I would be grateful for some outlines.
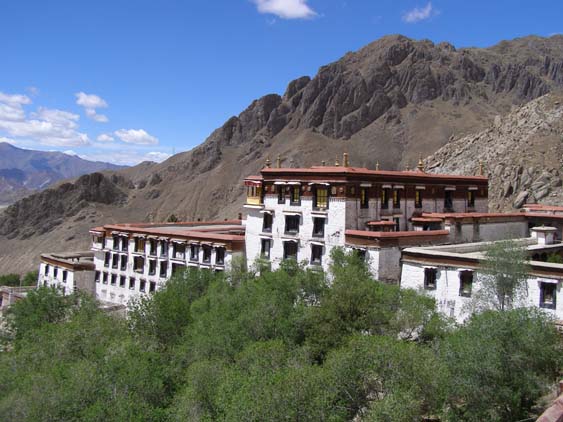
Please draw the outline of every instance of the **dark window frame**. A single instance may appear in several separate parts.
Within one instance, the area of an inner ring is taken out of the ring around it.
[[[453,191],[451,190],[445,190],[444,193],[444,209],[449,210],[453,209]]]
[[[224,265],[225,261],[225,253],[226,251],[224,247],[217,247],[215,250],[215,264],[218,265]]]
[[[210,264],[211,263],[212,251],[212,247],[209,245],[202,245],[202,263]]]
[[[278,204],[285,204],[286,197],[285,192],[285,186],[283,185],[278,185],[276,186],[278,198]]]
[[[324,249],[325,248],[321,245],[312,244],[311,247],[311,264],[314,265],[322,265],[322,260]]]
[[[471,297],[473,288],[474,278],[474,271],[468,270],[459,271],[459,280],[460,284],[459,291],[459,296],[466,297]],[[469,284],[469,288],[464,287]]]
[[[437,269],[435,268],[424,268],[424,289],[427,290],[436,290],[437,286]]]
[[[381,193],[381,209],[389,209],[389,204],[390,194],[389,196],[391,189],[389,188],[382,188]]]
[[[299,246],[296,242],[290,241],[287,241],[283,242],[283,258],[284,260],[293,259],[298,260],[298,254]],[[289,244],[293,245],[292,246],[292,250],[294,248],[295,253],[289,253],[293,251],[288,249]]]
[[[468,190],[467,193],[467,207],[470,208],[474,208],[475,206],[476,191],[472,190]]]
[[[329,205],[330,191],[328,186],[315,186],[313,189],[313,207],[315,210],[324,209],[322,210],[329,209]],[[324,202],[325,206],[321,206]],[[323,194],[319,195],[319,193],[320,192]]]
[[[369,191],[367,187],[360,187],[360,208],[364,209],[368,209],[369,207]]]
[[[546,309],[556,309],[557,288],[557,284],[553,283],[540,282],[540,300],[539,307]],[[552,297],[551,301],[546,301],[546,290],[551,290],[551,297]]]
[[[301,185],[290,185],[290,205],[301,205]]]
[[[324,237],[325,233],[325,228],[326,220],[325,218],[313,217],[313,229],[312,236],[315,237]]]
[[[268,212],[269,213],[264,212],[263,215],[263,220],[262,231],[264,232],[268,232],[268,233],[272,231],[273,223],[273,216],[272,214]]]
[[[393,189],[393,209],[400,209],[401,207],[401,191],[404,189]]]
[[[268,239],[262,238],[261,241],[261,258],[266,259],[270,259],[271,254],[272,240],[273,239],[266,238]],[[267,248],[264,246],[267,245]]]
[[[294,235],[299,233],[299,228],[301,221],[300,222],[301,218],[300,215],[286,215],[285,218],[285,231],[284,229],[285,234],[287,234]]]
[[[423,207],[423,190],[421,189],[416,189],[415,192],[415,208],[417,208],[419,209]]]

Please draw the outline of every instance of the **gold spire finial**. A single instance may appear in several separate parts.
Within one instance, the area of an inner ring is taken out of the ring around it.
[[[340,164],[338,160],[338,156],[336,156],[335,163],[334,165],[337,167],[341,165]]]
[[[266,167],[269,168],[271,167],[271,161],[269,157],[268,157],[266,161]]]
[[[278,154],[276,162],[277,166],[277,168],[281,168],[281,156]]]
[[[349,167],[349,157],[348,153],[344,152],[346,153],[343,153],[343,166],[345,167]]]
[[[420,155],[418,165],[417,167],[419,171],[424,172],[425,170],[424,162],[421,155]]]
[[[378,160],[376,163],[375,169],[376,171],[380,170],[380,164]]]
[[[481,159],[479,162],[479,174],[480,176],[484,176],[484,163]]]

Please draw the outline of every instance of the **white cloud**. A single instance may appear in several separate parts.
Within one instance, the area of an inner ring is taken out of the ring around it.
[[[122,141],[126,143],[136,144],[141,145],[154,145],[159,143],[159,140],[155,137],[149,134],[143,129],[121,129],[114,132],[115,135]]]
[[[120,165],[135,165],[145,161],[162,162],[172,155],[163,152],[155,151],[148,152],[130,151],[116,151],[114,152],[92,153],[90,154],[80,155],[81,158],[93,161],[102,161]]]
[[[15,138],[24,138],[32,140],[43,145],[58,146],[72,146],[87,145],[89,140],[87,135],[78,131],[78,124],[79,116],[73,113],[56,109],[49,109],[41,107],[36,112],[32,113],[28,116],[22,106],[32,103],[29,97],[20,94],[10,95],[0,92],[0,130]]]
[[[78,155],[75,151],[71,150],[67,150],[63,151],[64,154],[74,156],[78,156]]]
[[[312,18],[318,14],[307,4],[307,0],[251,0],[256,4],[258,12],[265,14],[273,14],[284,19],[299,19]]]
[[[424,20],[428,19],[432,15],[433,9],[431,2],[428,2],[428,4],[422,8],[415,8],[409,11],[403,15],[403,21],[410,23],[415,23]]]
[[[26,91],[32,96],[34,96],[34,97],[39,95],[40,91],[37,87],[33,86],[28,86],[30,87],[26,87]]]
[[[77,99],[76,104],[84,107],[86,115],[91,119],[95,121],[103,123],[108,122],[109,119],[104,114],[98,114],[96,109],[101,108],[107,108],[108,106],[107,102],[103,99],[97,95],[93,94],[87,94],[83,92],[74,93]]]
[[[102,134],[101,134],[95,139],[99,142],[113,142],[114,140],[114,139],[111,135],[104,133]]]

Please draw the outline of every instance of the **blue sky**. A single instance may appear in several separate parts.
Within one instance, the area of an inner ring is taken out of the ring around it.
[[[509,1],[451,0],[419,1],[403,0],[135,0],[35,0],[0,1],[0,36],[3,41],[0,81],[0,139],[25,148],[67,151],[89,158],[131,164],[147,159],[162,160],[172,153],[190,149],[201,142],[228,118],[241,112],[252,100],[268,93],[283,93],[288,81],[303,75],[313,76],[319,67],[386,34],[400,33],[416,39],[428,38],[436,42],[449,41],[457,47],[493,45],[501,40],[532,34],[547,36],[563,31],[563,3],[559,0]]]

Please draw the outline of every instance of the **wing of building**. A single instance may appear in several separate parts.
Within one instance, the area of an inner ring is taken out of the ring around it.
[[[329,266],[331,250],[336,247],[354,250],[366,259],[373,274],[378,280],[420,290],[434,297],[442,311],[459,319],[467,317],[461,309],[468,296],[478,288],[479,256],[490,242],[506,239],[517,239],[530,253],[532,272],[529,279],[530,304],[542,306],[563,320],[563,304],[560,311],[556,300],[563,265],[545,262],[553,254],[562,256],[563,207],[528,205],[519,213],[488,213],[488,179],[482,175],[457,176],[426,173],[422,160],[415,170],[393,171],[352,167],[345,153],[341,164],[296,168],[272,167],[269,161],[259,174],[245,178],[246,200],[243,208],[247,218],[228,221],[149,224],[113,224],[91,229],[92,251],[76,254],[47,254],[42,257],[38,284],[57,285],[67,294],[77,288],[92,292],[101,301],[126,305],[132,297],[153,292],[160,288],[175,271],[191,266],[219,272],[228,269],[236,256],[245,257],[248,266],[266,262],[275,270],[283,260],[293,259],[312,267],[326,270]]]

